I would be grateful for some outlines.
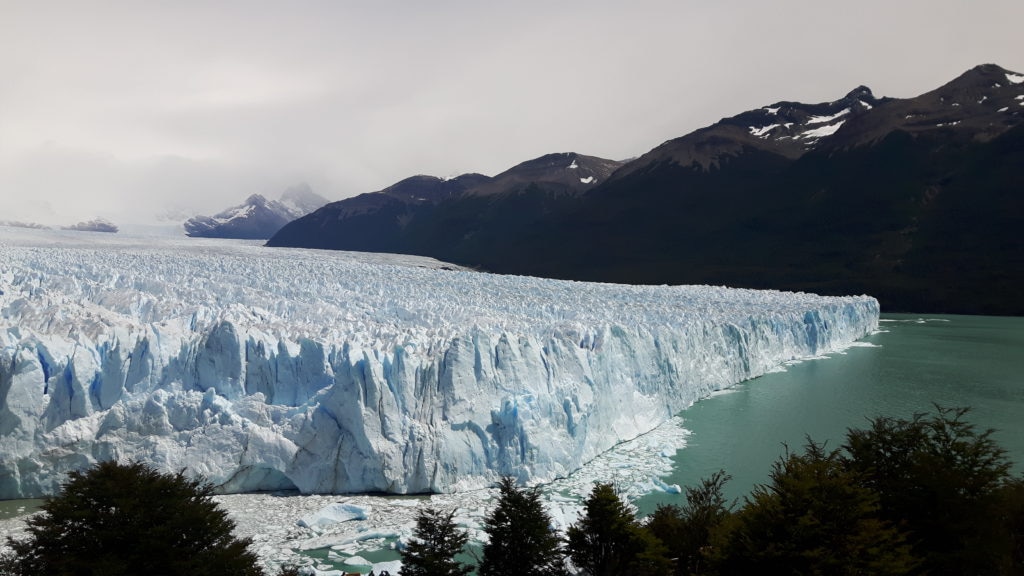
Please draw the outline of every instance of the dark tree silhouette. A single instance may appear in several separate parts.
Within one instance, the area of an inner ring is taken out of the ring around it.
[[[564,563],[560,538],[551,526],[551,520],[543,507],[538,489],[518,488],[512,478],[506,477],[499,482],[499,499],[495,508],[484,520],[483,525],[489,539],[483,548],[483,556],[477,571],[481,576],[561,576],[564,572]]]
[[[996,573],[1012,545],[1005,523],[997,520],[1007,511],[1005,498],[1013,494],[1009,489],[1011,463],[992,437],[993,430],[979,431],[965,419],[969,409],[937,407],[935,415],[918,414],[909,419],[883,417],[871,420],[869,429],[848,431],[845,448],[849,455],[847,466],[862,478],[864,485],[878,493],[881,505],[880,516],[894,523],[900,523],[908,532],[916,554],[924,560],[922,571],[935,576]]]
[[[584,504],[585,510],[578,523],[570,527],[567,532],[567,551],[574,565],[590,576],[611,576],[621,574],[665,573],[670,565],[661,542],[640,527],[631,511],[615,491],[612,484],[597,483]]]
[[[917,565],[903,534],[877,516],[879,507],[877,494],[859,484],[857,476],[848,471],[838,450],[826,451],[822,445],[809,442],[803,454],[787,454],[775,463],[768,484],[756,487],[743,508],[721,525],[719,534],[714,537],[712,555],[721,574],[762,574],[899,575],[910,573]]]
[[[732,477],[720,470],[708,478],[702,479],[699,487],[686,487],[686,502],[683,506],[667,505],[660,505],[646,524],[646,528],[668,547],[670,555],[675,558],[675,574],[682,576],[705,573],[707,569],[705,557],[710,550],[711,534],[730,516],[735,502],[729,503],[723,493],[724,484]]]
[[[17,575],[95,576],[168,575],[194,576],[217,575],[260,576],[264,574],[246,539],[237,539],[232,534],[235,525],[211,498],[213,488],[203,481],[188,479],[182,474],[163,474],[141,463],[121,464],[105,461],[85,472],[72,472],[58,496],[47,499],[40,513],[27,519],[28,537],[20,540],[7,539],[16,556],[7,569]]]
[[[457,562],[454,557],[462,552],[468,540],[468,535],[457,527],[453,520],[455,510],[445,514],[433,508],[425,508],[419,513],[413,536],[406,548],[401,551],[402,567],[399,576],[465,576],[472,571],[472,567]]]

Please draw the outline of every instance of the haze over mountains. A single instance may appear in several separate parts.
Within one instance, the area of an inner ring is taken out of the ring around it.
[[[308,184],[301,184],[287,189],[282,194],[279,200],[268,200],[260,194],[252,194],[242,204],[228,208],[210,217],[201,215],[190,218],[183,224],[187,236],[198,237],[253,239],[268,239],[288,222],[305,215],[326,204],[327,200],[312,191]]]
[[[569,153],[548,155],[518,165],[492,178],[473,173],[448,180],[416,175],[381,191],[331,203],[283,227],[267,244],[425,255],[494,272],[625,283],[710,284],[809,291],[827,294],[871,293],[890,311],[1022,314],[1018,288],[1024,283],[1024,245],[1017,230],[1024,217],[1024,75],[989,64],[976,67],[933,91],[908,99],[879,98],[862,85],[836,101],[816,104],[779,102],[742,113],[663,144],[627,163]]]

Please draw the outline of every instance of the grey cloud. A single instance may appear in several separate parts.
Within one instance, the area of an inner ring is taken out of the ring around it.
[[[1024,15],[1024,3],[1006,0],[825,3],[805,0],[696,2],[690,1],[480,3],[456,0],[435,2],[199,2],[145,3],[128,1],[27,3],[6,4],[0,26],[0,78],[0,193],[6,205],[50,203],[55,217],[70,222],[115,213],[143,219],[170,206],[208,212],[237,202],[252,192],[273,194],[296,181],[309,181],[324,197],[337,198],[379,189],[411,174],[495,173],[518,162],[548,152],[572,150],[612,158],[633,157],[662,142],[741,111],[783,99],[830,101],[863,82],[880,94],[908,97],[933,88],[976,64],[991,61],[1020,71],[1019,23]]]

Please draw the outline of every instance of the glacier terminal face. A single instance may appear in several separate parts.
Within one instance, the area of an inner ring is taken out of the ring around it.
[[[878,302],[871,297],[834,297],[701,286],[635,286],[570,282],[452,270],[435,261],[411,257],[261,247],[247,242],[124,237],[0,228],[0,498],[32,497],[56,492],[67,473],[106,459],[141,460],[164,470],[201,474],[226,493],[295,488],[305,493],[448,492],[485,486],[505,474],[531,483],[567,475],[610,447],[651,430],[708,393],[760,375],[786,361],[839,350],[878,327]]]

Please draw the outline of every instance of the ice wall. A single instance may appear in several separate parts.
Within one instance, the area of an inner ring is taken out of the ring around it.
[[[710,287],[657,287],[578,283],[437,269],[441,263],[424,259],[269,248],[235,242],[111,239],[62,232],[0,230],[0,499],[53,493],[66,473],[105,459],[139,459],[164,469],[201,474],[228,492],[291,488],[307,492],[444,492],[485,485],[503,474],[537,481],[567,474],[609,447],[649,430],[712,391],[761,374],[785,361],[838,350],[877,327],[878,303],[868,296],[844,298]]]

